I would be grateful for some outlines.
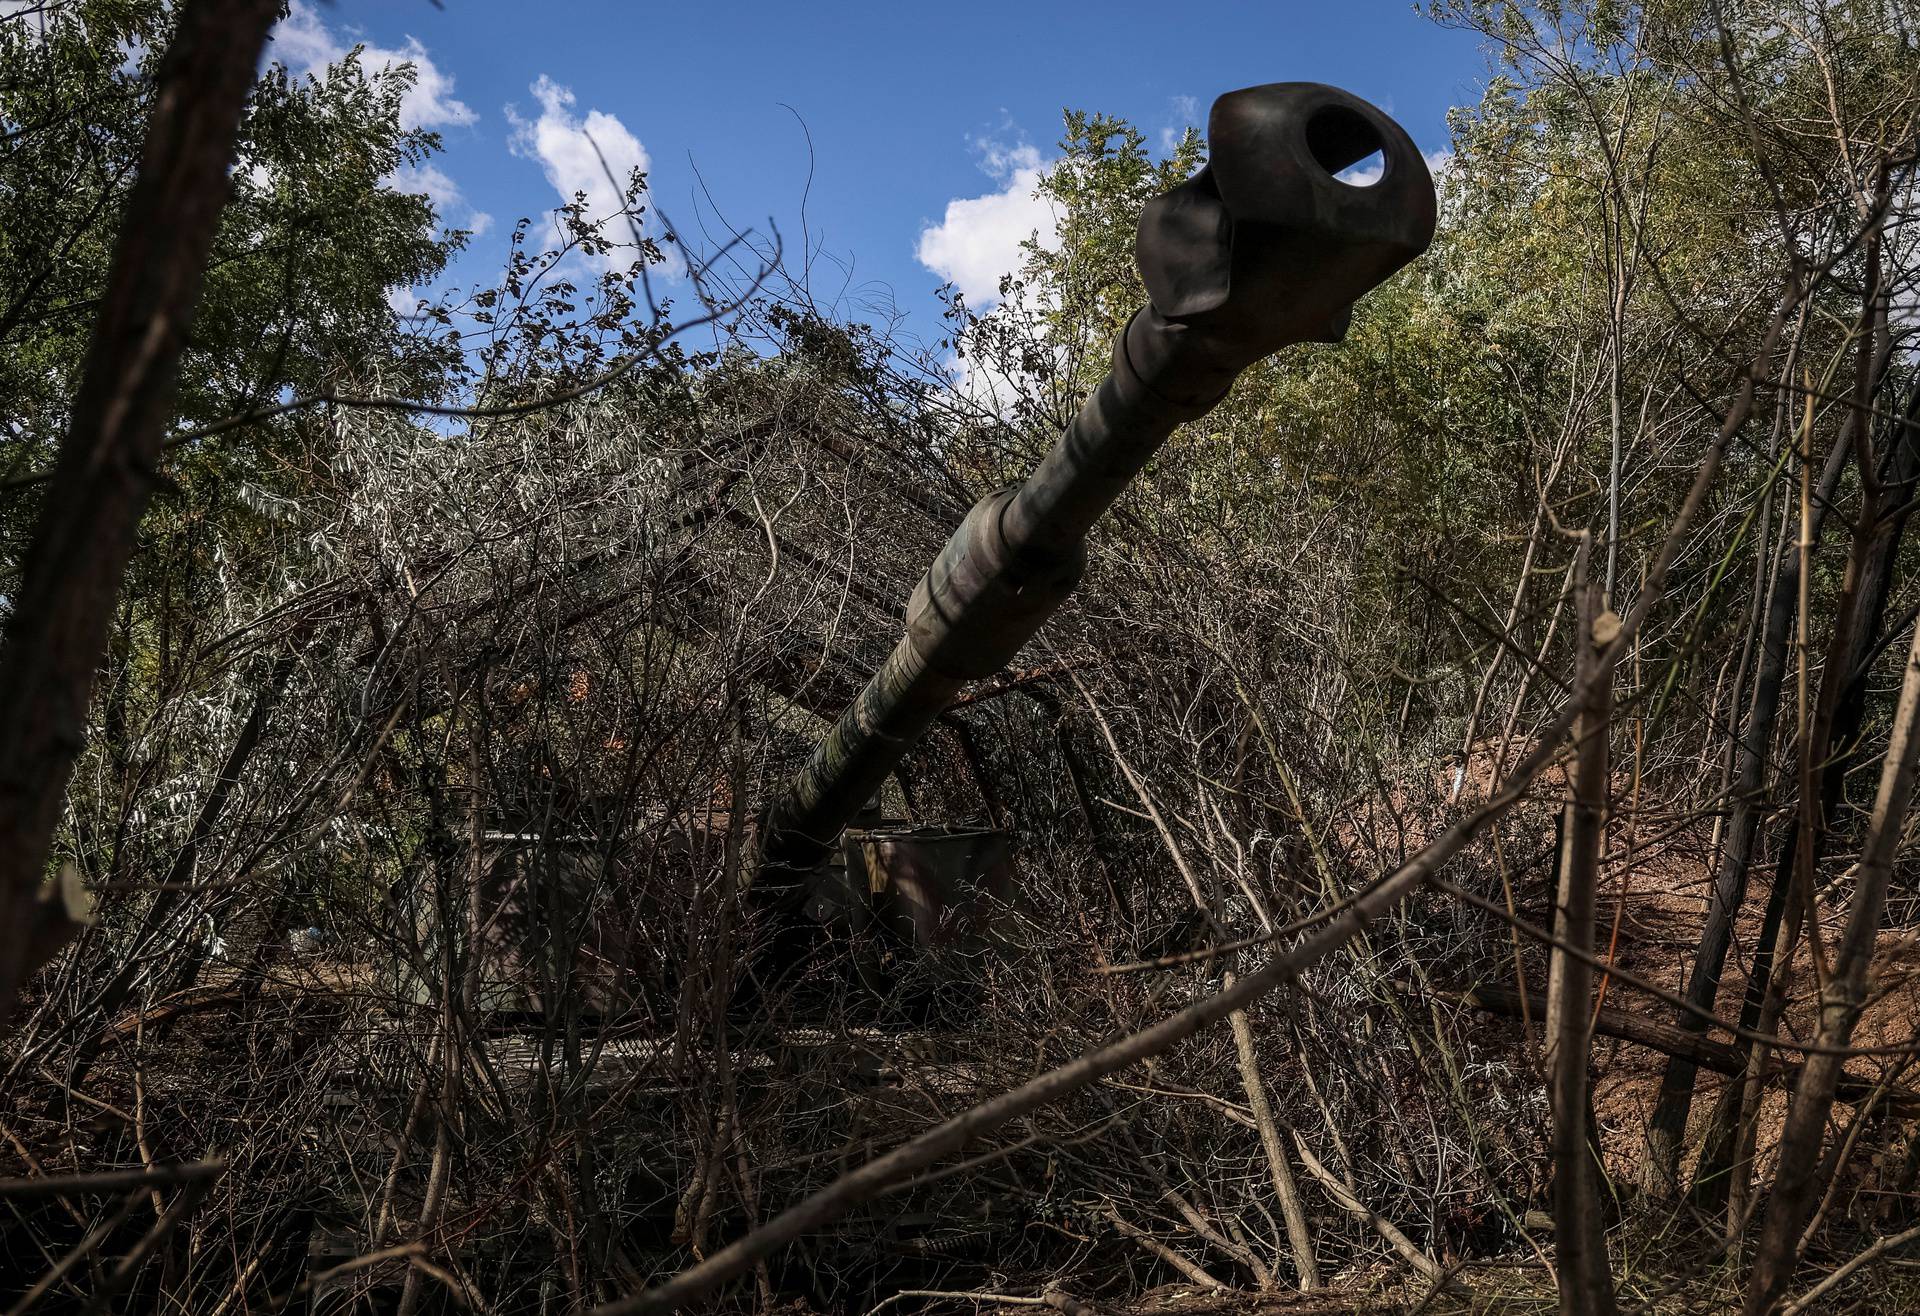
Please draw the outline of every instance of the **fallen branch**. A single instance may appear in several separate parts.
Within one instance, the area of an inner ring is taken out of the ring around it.
[[[1594,1032],[1639,1045],[1668,1056],[1686,1059],[1704,1069],[1733,1078],[1745,1073],[1746,1063],[1738,1048],[1687,1029],[1623,1009],[1602,1006],[1595,1017]],[[1544,1007],[1544,998],[1536,992],[1523,996],[1511,988],[1486,984],[1447,997],[1461,1003],[1503,1017],[1524,1019],[1529,1008],[1537,1018]],[[1887,1111],[1901,1118],[1920,1118],[1920,1093],[1906,1088],[1889,1088],[1883,1096]],[[1871,1080],[1849,1075],[1841,1080],[1837,1095],[1849,1102],[1866,1100],[1878,1086]],[[1779,1065],[1772,1074],[1791,1083],[1797,1079],[1799,1064]]]
[[[1415,1244],[1389,1220],[1365,1205],[1350,1188],[1317,1159],[1296,1131],[1292,1137],[1304,1166],[1341,1208],[1358,1220],[1369,1225],[1405,1260],[1425,1279],[1437,1283],[1444,1280],[1446,1272],[1437,1262]]]
[[[1146,1251],[1164,1261],[1192,1282],[1211,1290],[1225,1290],[1228,1286],[1197,1264],[1120,1216],[1110,1202],[1103,1213],[1118,1233],[1132,1241]]]
[[[998,1305],[1041,1306],[1049,1305],[1043,1298],[1019,1296],[985,1292],[906,1289],[894,1293],[883,1299],[867,1312],[867,1316],[874,1316],[887,1307],[902,1300],[911,1298],[968,1301],[976,1304],[993,1303]]]
[[[23,1200],[48,1197],[147,1190],[155,1187],[191,1183],[216,1177],[227,1167],[223,1159],[158,1166],[151,1169],[112,1171],[67,1176],[0,1179],[0,1198]]]
[[[417,1261],[426,1252],[426,1243],[420,1239],[359,1255],[310,1275],[297,1287],[272,1303],[272,1309],[277,1310],[287,1307],[300,1297],[346,1275],[391,1261],[404,1258]]]
[[[1780,1316],[1795,1316],[1810,1309],[1815,1302],[1839,1285],[1853,1273],[1884,1255],[1920,1238],[1920,1225],[1897,1234],[1883,1238],[1837,1268],[1812,1287],[1781,1309]]]

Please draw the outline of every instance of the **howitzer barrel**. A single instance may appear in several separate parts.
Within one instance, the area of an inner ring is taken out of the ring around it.
[[[1396,123],[1365,101],[1318,83],[1277,83],[1229,93],[1216,101],[1209,116],[1209,164],[1187,181],[1148,203],[1140,219],[1136,255],[1149,298],[1116,341],[1111,371],[1027,480],[982,499],[947,543],[909,603],[907,634],[768,812],[763,831],[763,881],[808,872],[823,861],[848,823],[961,688],[1004,667],[1071,591],[1084,569],[1084,536],[1176,426],[1211,411],[1244,368],[1290,343],[1340,340],[1353,302],[1426,248],[1435,224],[1434,188],[1422,156]],[[1334,176],[1377,151],[1383,159],[1378,179],[1363,186]]]

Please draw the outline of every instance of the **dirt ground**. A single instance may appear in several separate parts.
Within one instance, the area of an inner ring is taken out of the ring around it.
[[[1680,992],[1697,943],[1712,875],[1711,826],[1703,823],[1606,871],[1597,916],[1598,939],[1620,965],[1670,991]],[[1625,1176],[1635,1173],[1666,1058],[1652,1049],[1596,1036],[1594,1105],[1611,1174]],[[1920,1031],[1920,932],[1912,902],[1895,902],[1889,909],[1872,968],[1873,996],[1853,1040],[1861,1047],[1909,1045]],[[1774,873],[1771,862],[1757,865],[1735,926],[1735,935],[1715,1009],[1722,1018],[1738,1019]],[[1776,1031],[1789,1038],[1811,1039],[1817,1027],[1818,983],[1804,947],[1793,965],[1787,1010]],[[1826,871],[1827,884],[1818,902],[1820,945],[1829,951],[1841,934],[1850,886]],[[1866,1056],[1848,1063],[1848,1074],[1869,1085],[1881,1081],[1912,1088],[1915,1079],[1904,1060]],[[1673,1007],[1617,982],[1608,988],[1606,1003],[1665,1021],[1674,1015]],[[1763,1151],[1776,1141],[1788,1099],[1784,1083],[1773,1083],[1761,1108],[1757,1144]],[[1698,1079],[1695,1119],[1704,1122],[1729,1079],[1703,1069]],[[1628,837],[1615,837],[1615,849],[1632,848]],[[1771,1171],[1764,1156],[1757,1168],[1763,1176]]]

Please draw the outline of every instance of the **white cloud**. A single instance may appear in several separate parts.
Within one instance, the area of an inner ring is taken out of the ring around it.
[[[1340,172],[1336,177],[1355,186],[1370,186],[1379,181],[1384,171],[1384,160],[1377,155]],[[1424,154],[1424,158],[1431,174],[1438,181],[1452,162],[1452,151],[1445,148]]]
[[[401,49],[364,45],[360,65],[369,76],[405,63],[413,67],[414,83],[401,99],[400,116],[403,126],[410,129],[469,125],[477,121],[477,113],[454,96],[454,79],[437,66],[417,39],[408,35]],[[346,56],[352,47],[337,36],[307,0],[293,0],[286,18],[276,25],[271,37],[270,58],[292,71],[324,78],[326,69]]]
[[[1161,127],[1159,134],[1160,148],[1163,154],[1172,154],[1189,128],[1202,128],[1201,109],[1199,101],[1191,95],[1177,95],[1170,98],[1169,105],[1172,121]]]
[[[438,210],[443,211],[460,200],[459,187],[438,166],[428,163],[416,166],[408,165],[396,170],[392,177],[392,183],[398,190],[409,193],[426,195]]]
[[[273,60],[293,71],[304,72],[320,70],[344,53],[344,48],[309,4],[296,2],[291,7],[288,15],[277,24],[270,35],[269,51]]]
[[[1371,186],[1380,180],[1384,172],[1384,158],[1375,154],[1340,171],[1335,177],[1351,185],[1361,187]]]
[[[956,286],[972,307],[982,310],[998,300],[1001,276],[1018,271],[1026,260],[1020,244],[1037,236],[1043,245],[1051,245],[1057,238],[1058,218],[1050,202],[1035,194],[1046,165],[1033,145],[1008,147],[978,142],[984,170],[1003,181],[1000,189],[985,195],[948,201],[942,221],[924,226],[915,251],[920,264]]]
[[[541,109],[536,119],[526,120],[510,105],[505,113],[515,129],[509,146],[518,155],[539,161],[548,180],[564,202],[571,202],[576,194],[585,194],[588,219],[607,221],[622,211],[624,186],[633,171],[650,172],[650,156],[640,141],[616,116],[594,108],[583,117],[575,113],[575,94],[543,74],[530,88]],[[603,257],[607,268],[623,268],[634,259],[631,250],[614,250]],[[607,229],[607,237],[618,244],[629,240],[620,220]]]
[[[271,32],[268,58],[294,74],[325,80],[331,67],[345,58],[354,45],[361,45],[360,68],[368,78],[403,64],[412,66],[413,82],[400,99],[399,118],[404,129],[428,129],[472,125],[479,115],[454,96],[454,79],[436,65],[421,42],[409,35],[399,49],[342,40],[308,0],[293,0],[286,17]],[[382,181],[401,192],[427,195],[441,226],[465,229],[477,237],[491,228],[492,216],[469,207],[456,182],[434,163],[401,166]],[[398,315],[412,315],[424,289],[390,288],[387,301]],[[272,180],[263,166],[256,162],[246,171],[258,186],[269,186]]]
[[[388,184],[401,192],[425,195],[434,206],[436,215],[443,225],[462,228],[477,237],[489,230],[492,224],[492,216],[482,211],[468,209],[459,186],[442,170],[432,163],[402,166],[387,179]],[[465,222],[457,222],[455,217],[463,209],[469,210]]]
[[[1007,370],[1001,363],[974,355],[963,357],[949,355],[942,361],[951,387],[961,396],[976,406],[1003,418],[1013,418],[1020,399],[1045,391],[1037,379],[1019,369]],[[1055,352],[1055,367],[1064,367],[1064,356]]]

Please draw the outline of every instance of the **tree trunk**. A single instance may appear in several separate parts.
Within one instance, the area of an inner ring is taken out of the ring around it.
[[[1847,779],[1862,762],[1861,732],[1875,639],[1883,625],[1897,559],[1912,509],[1910,487],[1920,475],[1920,388],[1911,391],[1903,417],[1887,424],[1884,448],[1892,453],[1883,481],[1896,508],[1877,524],[1861,521],[1871,540],[1860,560],[1857,599],[1828,661],[1822,684],[1824,734],[1818,760],[1823,764],[1818,793],[1824,828],[1813,839],[1813,858],[1817,863],[1827,831],[1837,822]],[[1775,968],[1788,962],[1799,927],[1789,900],[1799,877],[1801,819],[1788,822],[1778,845],[1775,878],[1749,976],[1741,1016],[1744,1028],[1771,1033],[1783,1006],[1784,983],[1775,982]],[[1744,1071],[1747,1080],[1738,1093],[1717,1108],[1694,1180],[1694,1194],[1704,1210],[1730,1206],[1730,1217],[1744,1217],[1745,1165],[1765,1058]],[[1736,1038],[1734,1045],[1742,1057],[1749,1055],[1750,1045]],[[1830,690],[1843,686],[1829,708]]]
[[[1910,650],[1867,841],[1858,866],[1858,877],[1846,925],[1823,998],[1817,1042],[1823,1050],[1810,1054],[1796,1084],[1781,1141],[1769,1209],[1756,1255],[1746,1303],[1748,1316],[1760,1316],[1774,1309],[1790,1281],[1818,1184],[1821,1149],[1845,1057],[1834,1052],[1848,1046],[1867,997],[1868,975],[1896,852],[1902,837],[1920,755],[1920,633],[1918,629]]]
[[[1616,1308],[1600,1203],[1598,1165],[1591,1146],[1589,1076],[1593,971],[1588,963],[1555,949],[1550,962],[1545,1058],[1552,1114],[1553,1202],[1562,1316],[1609,1316]],[[1578,688],[1584,701],[1575,731],[1576,753],[1572,797],[1564,827],[1554,931],[1560,940],[1589,951],[1593,944],[1595,892],[1608,811],[1611,668],[1601,657],[1600,623],[1614,618],[1601,612],[1599,587],[1588,576],[1590,544],[1581,545]]]
[[[279,10],[278,0],[186,0],[158,77],[151,118],[65,440],[24,563],[0,674],[0,864],[0,928],[24,928],[42,878],[74,761],[84,744],[92,689],[139,524],[155,481],[182,351],[223,207],[237,130],[267,33]],[[22,954],[0,952],[0,1020],[5,1020],[22,980],[35,968]]]
[[[1750,709],[1737,754],[1727,830],[1699,943],[1685,986],[1685,999],[1705,1011],[1713,1008],[1736,918],[1744,899],[1758,828],[1766,807],[1767,772],[1790,650],[1789,636],[1801,574],[1798,552],[1791,547],[1777,568],[1765,618],[1761,656],[1754,679]],[[1676,1185],[1681,1148],[1691,1109],[1697,1068],[1690,1061],[1676,1056],[1667,1066],[1649,1127],[1642,1171],[1642,1189],[1657,1196],[1669,1195]],[[1809,511],[1811,535],[1816,539],[1850,453],[1847,443],[1837,442],[1827,461]],[[1688,1010],[1676,1014],[1677,1026],[1699,1032],[1704,1026],[1700,1018]]]

